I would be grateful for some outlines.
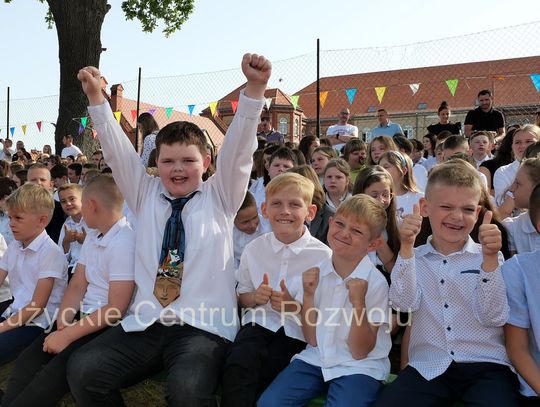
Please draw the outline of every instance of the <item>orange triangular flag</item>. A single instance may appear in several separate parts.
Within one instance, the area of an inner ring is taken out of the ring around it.
[[[320,92],[319,97],[320,103],[323,108],[324,108],[326,100],[328,95],[328,91],[322,91],[324,92]]]

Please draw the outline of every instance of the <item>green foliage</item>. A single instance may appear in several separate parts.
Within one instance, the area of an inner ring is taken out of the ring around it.
[[[157,26],[159,20],[163,20],[165,27],[163,31],[166,37],[179,30],[193,10],[194,6],[194,0],[127,0],[122,3],[122,8],[128,20],[138,19],[141,23],[144,32],[152,32]]]

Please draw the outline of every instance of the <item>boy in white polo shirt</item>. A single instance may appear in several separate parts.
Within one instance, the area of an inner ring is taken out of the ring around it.
[[[0,261],[0,284],[8,277],[14,301],[2,315],[3,322],[0,323],[0,366],[14,358],[54,321],[67,280],[67,262],[61,250],[46,233],[45,228],[51,218],[54,207],[52,195],[42,187],[32,184],[24,184],[7,198],[7,207],[14,239]]]
[[[79,405],[121,404],[120,387],[149,376],[164,368],[168,371],[166,396],[169,406],[218,405],[214,394],[218,387],[225,354],[238,329],[238,320],[235,287],[232,234],[233,220],[244,198],[252,168],[252,156],[257,146],[256,131],[264,101],[264,92],[271,73],[271,63],[262,56],[245,54],[242,61],[242,69],[247,79],[246,88],[241,92],[235,116],[229,127],[219,154],[216,173],[203,183],[202,178],[211,161],[204,132],[191,122],[173,122],[161,129],[156,138],[157,163],[159,178],[149,176],[138,155],[117,122],[102,94],[100,73],[96,68],[88,67],[80,70],[78,77],[90,102],[89,112],[100,139],[104,156],[123,195],[137,218],[135,272],[136,293],[132,307],[120,326],[113,327],[71,356],[68,366],[68,379],[71,390]]]
[[[225,363],[222,398],[222,407],[252,407],[259,396],[281,370],[287,366],[292,356],[305,348],[305,342],[299,322],[293,315],[298,313],[300,306],[293,301],[301,285],[301,272],[329,258],[332,253],[329,248],[310,234],[305,224],[313,219],[317,208],[312,203],[314,187],[312,182],[299,174],[287,173],[274,177],[266,187],[266,199],[261,208],[273,231],[256,239],[246,246],[237,272],[239,303],[246,311],[242,320],[244,325],[231,346]]]
[[[389,323],[388,286],[386,280],[370,261],[368,252],[376,250],[382,244],[381,235],[386,226],[387,216],[383,205],[368,195],[358,194],[344,201],[338,208],[329,225],[328,242],[332,251],[331,258],[303,273],[303,288],[297,293],[297,300],[302,301],[301,316],[303,334],[308,344],[306,349],[294,357],[292,362],[274,381],[263,394],[257,403],[258,407],[288,406],[303,407],[314,397],[327,391],[326,407],[368,407],[373,403],[390,371],[389,353],[391,346]]]
[[[379,407],[402,406],[404,401],[415,406],[450,405],[458,400],[476,406],[517,406],[518,384],[516,375],[512,372],[504,343],[503,327],[508,317],[509,310],[504,282],[500,267],[503,261],[500,249],[502,244],[501,233],[497,226],[491,223],[492,213],[487,211],[478,232],[479,245],[469,237],[480,213],[481,181],[473,167],[450,162],[433,168],[429,176],[425,197],[404,220],[400,230],[401,248],[391,275],[390,298],[393,308],[412,311],[412,322],[409,346],[409,364],[385,390],[375,405]],[[415,239],[421,228],[422,216],[428,217],[433,232],[425,245],[414,248]]]
[[[94,228],[83,245],[74,275],[63,297],[57,322],[57,330],[47,335],[43,333],[17,357],[2,403],[7,406],[55,406],[69,390],[66,375],[66,367],[68,359],[73,352],[102,333],[104,328],[117,323],[127,310],[133,294],[134,282],[135,235],[122,214],[123,198],[112,177],[108,175],[102,175],[91,180],[84,190],[83,197],[83,211],[90,227]],[[80,317],[75,316],[80,311]]]

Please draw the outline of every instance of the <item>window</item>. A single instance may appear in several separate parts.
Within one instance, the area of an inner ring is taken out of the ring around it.
[[[374,106],[369,106],[367,110],[368,113],[375,113],[377,110],[378,109]]]
[[[427,103],[421,102],[423,103],[419,103],[417,106],[417,109],[420,110],[425,110],[427,107]]]
[[[283,117],[279,119],[279,131],[280,133],[285,135],[288,134],[288,122],[287,118]]]
[[[415,138],[414,137],[414,131],[413,126],[409,125],[404,125],[406,126],[403,126],[404,135],[409,139]]]
[[[297,137],[299,136],[300,132],[300,121],[298,117],[297,116],[294,120],[294,136]]]

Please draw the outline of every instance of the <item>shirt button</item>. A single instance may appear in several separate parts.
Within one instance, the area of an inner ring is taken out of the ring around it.
[[[446,302],[444,305],[445,308],[448,308],[449,306]]]
[[[445,280],[444,282],[444,279],[441,279],[440,282],[442,284],[444,284]]]
[[[483,283],[487,283],[489,280],[485,278],[483,279],[482,280]]]
[[[447,265],[445,264],[447,264],[447,260],[445,260],[447,259],[443,260],[443,264]]]
[[[454,351],[450,351],[450,354],[453,355],[454,355]]]
[[[445,329],[447,329],[447,331],[451,331],[451,327],[449,326]]]

